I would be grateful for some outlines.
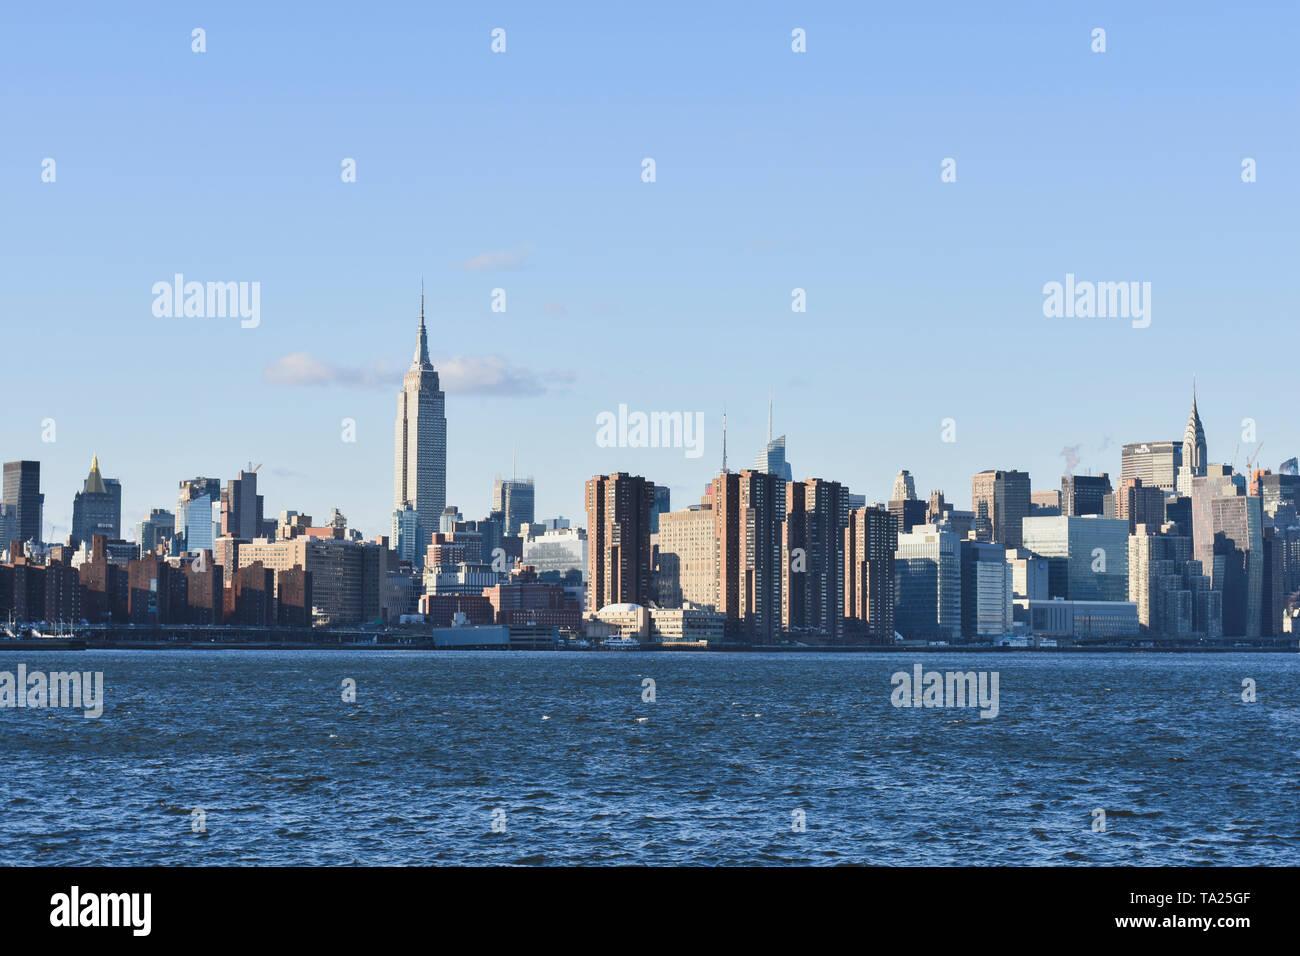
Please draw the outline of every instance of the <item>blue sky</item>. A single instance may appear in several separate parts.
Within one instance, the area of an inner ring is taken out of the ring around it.
[[[989,467],[1029,469],[1035,489],[1058,488],[1069,446],[1084,470],[1118,472],[1122,442],[1181,438],[1195,372],[1212,460],[1231,460],[1246,418],[1255,419],[1265,465],[1300,452],[1295,406],[1298,10],[1294,3],[1189,3],[817,4],[312,4],[293,11],[240,3],[7,6],[0,23],[0,202],[0,356],[5,378],[0,459],[41,458],[48,530],[62,538],[93,451],[124,487],[124,523],[133,526],[152,506],[174,509],[177,481],[200,474],[224,479],[259,461],[268,513],[292,507],[324,519],[335,505],[368,535],[387,531],[396,385],[414,347],[422,275],[434,362],[448,373],[449,499],[472,517],[486,512],[494,473],[534,474],[539,515],[580,516],[585,478],[628,469],[671,487],[677,508],[694,501],[720,463],[720,410],[727,406],[731,465],[748,464],[765,437],[768,392],[797,477],[824,476],[883,501],[899,467],[966,507],[971,473]],[[153,317],[151,286],[180,272],[189,280],[261,282],[261,324]],[[1042,286],[1070,272],[1084,279],[1152,283],[1152,322],[1044,318]],[[596,446],[596,415],[618,408],[705,413],[704,454]],[[792,288],[807,290],[808,312],[791,313]],[[807,53],[790,51],[792,28],[807,30]],[[1242,158],[1257,160],[1258,182],[1241,182]],[[506,53],[490,52],[492,28],[506,29]],[[192,28],[206,29],[207,53],[191,52]],[[957,182],[939,181],[944,158],[957,159]],[[956,443],[939,441],[942,419],[956,419]],[[507,312],[491,312],[491,289],[506,289]],[[642,158],[655,158],[657,182],[641,182]],[[1106,29],[1107,52],[1091,52],[1093,28]],[[339,178],[346,157],[357,160],[357,183]],[[342,419],[357,421],[356,443],[341,441]],[[41,182],[43,158],[56,159],[56,182]],[[56,442],[41,442],[45,418],[56,420]]]

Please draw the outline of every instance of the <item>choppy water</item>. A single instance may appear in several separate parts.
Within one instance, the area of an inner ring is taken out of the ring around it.
[[[124,651],[0,655],[0,669],[102,670],[108,699],[101,720],[64,710],[0,710],[0,864],[838,864],[1300,864],[1300,655],[804,654]],[[983,721],[974,710],[894,708],[889,675],[917,662],[929,670],[998,670],[1001,713]],[[1256,680],[1259,702],[1242,703],[1242,678]],[[1107,833],[1092,832],[1094,807],[1107,810]],[[342,702],[343,678],[357,681],[357,702]],[[656,702],[642,702],[644,677],[655,680]],[[206,833],[193,833],[193,809],[204,809]],[[495,810],[504,810],[505,833],[492,832]],[[806,815],[806,832],[792,832],[795,810]]]

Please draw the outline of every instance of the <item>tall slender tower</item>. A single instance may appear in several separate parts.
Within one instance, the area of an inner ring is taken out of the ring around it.
[[[1183,447],[1183,464],[1189,471],[1190,477],[1204,477],[1207,473],[1207,449],[1205,432],[1198,412],[1195,382],[1193,392],[1193,405],[1185,431]]]
[[[421,286],[420,320],[417,346],[412,363],[404,378],[403,388],[398,398],[395,435],[395,512],[409,507],[416,513],[417,523],[413,554],[421,562],[433,533],[438,530],[440,517],[446,505],[446,435],[445,396],[439,385],[439,377],[429,358],[424,312],[424,294]]]

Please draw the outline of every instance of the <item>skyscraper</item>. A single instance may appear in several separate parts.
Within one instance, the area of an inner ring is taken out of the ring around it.
[[[650,515],[654,500],[654,484],[642,477],[620,472],[587,480],[585,497],[588,526],[588,571],[587,612],[594,614],[610,604],[647,604],[651,598]]]
[[[781,482],[788,482],[792,480],[792,470],[786,458],[786,436],[782,435],[774,439],[772,435],[772,404],[770,400],[767,431],[767,441],[762,451],[756,456],[753,467],[755,471],[776,475]],[[724,471],[725,469],[725,448],[724,450]]]
[[[961,637],[961,573],[959,539],[955,533],[930,526],[919,526],[909,534],[898,535],[895,557],[896,630],[908,639],[934,638],[948,640]]]
[[[405,376],[402,390],[399,395],[395,432],[395,513],[408,506],[416,512],[418,524],[416,538],[407,551],[421,561],[446,505],[446,434],[445,397],[439,385],[439,377],[430,360],[424,314],[424,297],[422,289],[417,347],[412,363]]]
[[[911,500],[916,498],[915,483],[908,470],[902,469],[894,479],[891,500]]]
[[[725,629],[728,636],[756,643],[776,643],[780,640],[782,619],[782,527],[786,484],[775,474],[746,469],[736,473],[724,471],[714,479],[711,494],[718,552],[718,578],[717,609],[726,616]]]
[[[1114,495],[1115,511],[1113,518],[1128,520],[1130,534],[1136,533],[1137,525],[1141,524],[1159,529],[1165,518],[1164,506],[1165,502],[1164,493],[1160,488],[1147,486],[1140,477],[1124,479]]]
[[[42,540],[42,511],[43,497],[40,492],[40,462],[23,460],[3,463],[3,500],[12,517],[14,539],[22,542]],[[8,547],[9,542],[5,542],[3,547]]]
[[[891,499],[887,504],[887,510],[895,520],[898,534],[910,533],[916,525],[923,525],[927,523],[928,506],[927,502],[913,498],[909,499]]]
[[[175,519],[171,513],[163,509],[151,509],[149,516],[139,524],[139,543],[142,556],[153,555],[164,541],[171,538],[175,529]]]
[[[110,540],[120,540],[121,508],[121,485],[116,479],[105,479],[101,476],[97,456],[92,457],[91,469],[83,485],[83,489],[74,496],[71,534],[77,543],[90,543],[94,534],[101,534]]]
[[[238,478],[230,480],[221,494],[221,535],[251,541],[260,535],[263,522],[264,497],[257,493],[257,472],[260,465],[247,471],[241,470]]]
[[[175,523],[176,533],[183,538],[185,551],[196,554],[213,548],[214,530],[214,505],[219,504],[221,492],[219,479],[197,477],[180,482]]]
[[[532,524],[535,519],[535,490],[533,478],[521,479],[504,479],[498,476],[494,480],[492,498],[492,510],[501,512],[504,517],[505,533],[509,535],[519,534],[521,526]]]
[[[871,644],[893,644],[895,630],[895,555],[898,533],[894,516],[877,507],[862,507],[851,511],[845,534],[845,606],[846,632],[851,643],[863,638]]]
[[[0,501],[0,553],[6,552],[13,540],[17,540],[15,515],[13,513],[16,509]]]
[[[651,532],[656,534],[659,530],[659,516],[671,511],[671,496],[669,487],[662,485],[655,485],[655,502],[651,517]]]
[[[1018,548],[1022,545],[1021,530],[1022,521],[1030,514],[1030,477],[1028,473],[1017,471],[985,470],[972,477],[972,505],[979,539],[999,542],[1010,548]]]
[[[1192,479],[1193,555],[1210,578],[1214,589],[1223,592],[1222,624],[1225,636],[1260,637],[1264,583],[1263,526],[1262,498],[1246,495],[1244,484],[1228,465],[1219,464],[1207,468],[1205,473]]]
[[[712,505],[699,504],[678,512],[666,511],[658,515],[657,547],[657,565],[655,575],[656,600],[661,608],[678,608],[687,603],[699,606],[717,607],[717,540]]]
[[[1180,495],[1191,495],[1192,479],[1205,476],[1207,472],[1208,458],[1205,432],[1199,414],[1194,385],[1193,396],[1193,404],[1185,430],[1182,452],[1182,466],[1179,472],[1177,490]]]
[[[1215,638],[1222,635],[1222,592],[1213,590],[1208,576],[1203,574],[1200,562],[1192,559],[1193,543],[1190,536],[1163,531],[1158,527],[1139,523],[1129,537],[1128,600],[1136,604],[1141,631],[1156,636],[1175,637],[1193,634]]]
[[[1048,560],[1050,597],[1074,601],[1128,601],[1128,521],[1093,516],[1079,517],[1059,516],[1028,518],[1023,523],[1023,547]]]
[[[831,643],[840,642],[844,632],[845,530],[849,523],[848,488],[836,482],[812,478],[787,484],[783,537],[783,626],[790,631],[800,632],[810,638]]]
[[[1010,629],[1013,619],[1013,570],[1006,560],[1007,550],[1001,545],[968,540],[959,541],[961,609],[961,633],[964,638],[973,639],[1001,636]]]
[[[1107,472],[1096,476],[1084,475],[1067,475],[1062,477],[1059,506],[1061,515],[1070,516],[1102,515],[1104,498],[1113,491]]]
[[[1140,478],[1145,486],[1153,486],[1167,492],[1175,491],[1178,472],[1183,462],[1183,447],[1181,443],[1172,441],[1127,443],[1122,447],[1121,484],[1129,478]]]

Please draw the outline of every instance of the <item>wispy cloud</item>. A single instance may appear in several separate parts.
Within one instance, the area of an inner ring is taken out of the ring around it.
[[[284,356],[267,365],[263,373],[265,379],[275,384],[293,387],[324,385],[367,387],[377,387],[401,383],[402,370],[388,367],[383,363],[354,367],[332,365],[317,359],[305,352],[296,352]]]
[[[460,269],[467,271],[482,272],[491,271],[512,270],[521,269],[533,249],[529,243],[517,248],[487,251],[460,263]]]
[[[500,355],[456,356],[435,360],[441,385],[448,393],[511,396],[532,396],[547,392],[548,384],[571,382],[574,374],[565,370],[547,374],[545,382],[530,369],[513,367]],[[400,387],[405,370],[377,363],[361,366],[334,365],[315,358],[305,352],[296,352],[281,357],[265,367],[262,375],[267,382],[288,387],[323,386],[367,388]]]

